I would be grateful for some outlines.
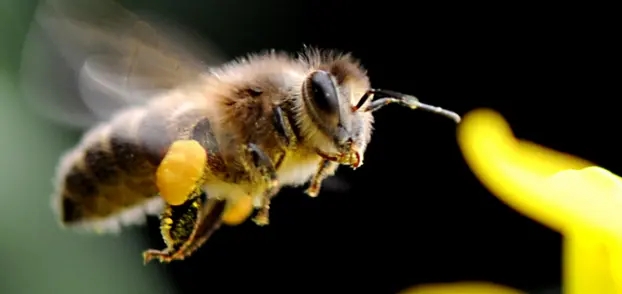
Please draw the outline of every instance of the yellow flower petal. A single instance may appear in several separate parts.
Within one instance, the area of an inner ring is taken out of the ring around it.
[[[456,283],[436,284],[432,284],[414,287],[401,292],[399,294],[518,294],[525,293],[520,291],[496,284],[483,282],[458,282]]]
[[[612,265],[618,263],[608,252],[610,247],[597,235],[590,233],[590,231],[578,229],[572,232],[568,232],[564,234],[563,256],[563,281],[565,292],[570,294],[599,293],[607,294],[612,293],[622,293],[619,283],[620,279],[620,271],[613,268]]]
[[[598,196],[586,192],[587,187],[584,182],[556,177],[549,178],[559,172],[571,169],[580,169],[592,165],[587,161],[531,143],[516,140],[507,124],[500,115],[488,110],[478,110],[466,115],[458,131],[458,139],[466,161],[485,186],[506,203],[526,215],[560,231],[577,222],[592,226],[592,229],[604,229],[622,232],[622,218],[618,212],[622,210],[612,208],[611,197]],[[590,188],[593,192],[601,195],[606,189]]]
[[[564,253],[564,283],[565,293],[622,293],[622,266],[620,260],[622,249],[622,182],[619,177],[584,160],[524,141],[520,141],[514,138],[509,127],[500,115],[490,110],[479,110],[466,115],[459,129],[458,139],[466,161],[482,183],[503,201],[528,216],[562,232],[565,236]]]

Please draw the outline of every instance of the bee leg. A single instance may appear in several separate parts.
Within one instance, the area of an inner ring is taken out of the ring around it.
[[[144,262],[145,264],[155,258],[159,259],[161,263],[168,263],[175,260],[182,260],[189,256],[201,246],[221,225],[221,219],[225,206],[225,200],[209,199],[203,193],[198,196],[189,197],[185,203],[177,206],[167,205],[161,216],[161,233],[166,244],[166,249],[162,250],[150,249],[143,253]]]
[[[354,111],[360,110],[364,112],[371,112],[376,111],[389,104],[396,103],[412,109],[420,109],[439,114],[447,117],[459,123],[461,120],[460,116],[456,113],[439,107],[422,103],[414,96],[387,90],[371,89],[365,93],[353,109]],[[372,95],[386,97],[371,102],[367,107],[361,108],[364,104]]]
[[[185,257],[189,256],[204,244],[209,238],[221,225],[223,221],[223,216],[226,206],[226,201],[224,200],[209,198],[205,206],[201,217],[195,227],[195,233],[193,238],[187,242],[184,252]]]
[[[180,205],[173,205],[167,204],[164,210],[160,216],[160,228],[162,236],[166,245],[166,249],[162,250],[149,249],[143,253],[143,256],[145,264],[154,258],[158,258],[162,262],[169,262],[176,259],[180,259],[179,253],[183,250],[185,244],[188,240],[192,239],[195,233],[195,224],[196,220],[200,219],[201,212],[204,201],[200,195],[193,195]]]
[[[256,224],[261,226],[269,224],[269,217],[270,199],[277,194],[280,188],[275,168],[268,156],[256,145],[251,143],[247,146],[254,165],[259,171],[263,181],[267,182],[267,187],[258,204],[259,210],[257,214],[253,220]]]
[[[306,189],[305,193],[311,197],[315,197],[318,195],[321,188],[321,182],[336,170],[339,164],[337,162],[326,160],[328,159],[322,159],[316,173],[313,177],[308,188]]]
[[[294,146],[297,142],[297,138],[288,119],[286,117],[281,107],[276,105],[273,110],[273,121],[276,131],[282,139],[285,146],[286,147]]]

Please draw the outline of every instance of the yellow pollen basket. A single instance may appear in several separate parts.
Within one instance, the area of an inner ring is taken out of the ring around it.
[[[242,223],[252,214],[254,210],[253,201],[250,196],[243,196],[238,198],[235,202],[228,202],[224,213],[222,219],[224,223],[231,226],[238,225]]]
[[[157,186],[163,199],[170,205],[180,205],[184,203],[193,192],[195,192],[200,184],[207,166],[207,155],[205,150],[197,141],[191,140],[180,140],[173,143],[162,161],[156,173]],[[235,202],[228,201],[226,209],[222,216],[223,222],[228,225],[237,225],[243,223],[252,213],[254,209],[250,196],[237,197]]]
[[[182,205],[196,189],[204,174],[207,162],[207,155],[203,147],[197,141],[191,140],[179,140],[172,144],[157,170],[156,175],[156,183],[162,198],[170,205]]]

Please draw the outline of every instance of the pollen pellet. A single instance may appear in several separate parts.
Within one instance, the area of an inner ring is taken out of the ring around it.
[[[173,143],[161,163],[156,173],[157,185],[161,196],[169,205],[179,205],[183,204],[195,189],[197,184],[203,175],[207,159],[206,153],[202,146],[196,141],[192,140],[181,140]]]
[[[243,222],[250,216],[254,209],[253,203],[253,199],[249,196],[243,196],[238,199],[234,202],[228,202],[226,209],[222,217],[223,222],[228,225],[232,226],[241,224]]]

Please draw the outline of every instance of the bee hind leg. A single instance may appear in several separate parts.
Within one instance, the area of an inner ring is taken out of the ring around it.
[[[225,206],[225,200],[208,199],[204,192],[191,197],[183,204],[174,206],[168,204],[161,216],[161,233],[167,247],[163,250],[149,249],[143,253],[144,263],[148,263],[153,259],[157,259],[163,263],[168,263],[175,260],[182,260],[189,256],[201,246],[211,235],[215,231],[220,227]]]
[[[167,204],[164,210],[160,216],[160,228],[161,234],[166,245],[166,248],[162,250],[150,249],[144,252],[143,255],[145,264],[156,257],[162,262],[169,262],[179,258],[178,253],[180,253],[186,242],[193,238],[196,222],[200,217],[203,200],[199,195],[194,197],[189,197],[185,202],[180,205],[173,205]]]
[[[277,194],[280,189],[275,168],[268,156],[256,145],[251,143],[247,145],[247,150],[250,154],[252,159],[252,163],[258,170],[261,175],[263,181],[265,181],[267,185],[266,191],[255,205],[259,210],[253,220],[256,224],[261,226],[269,224],[269,218],[270,200]]]

